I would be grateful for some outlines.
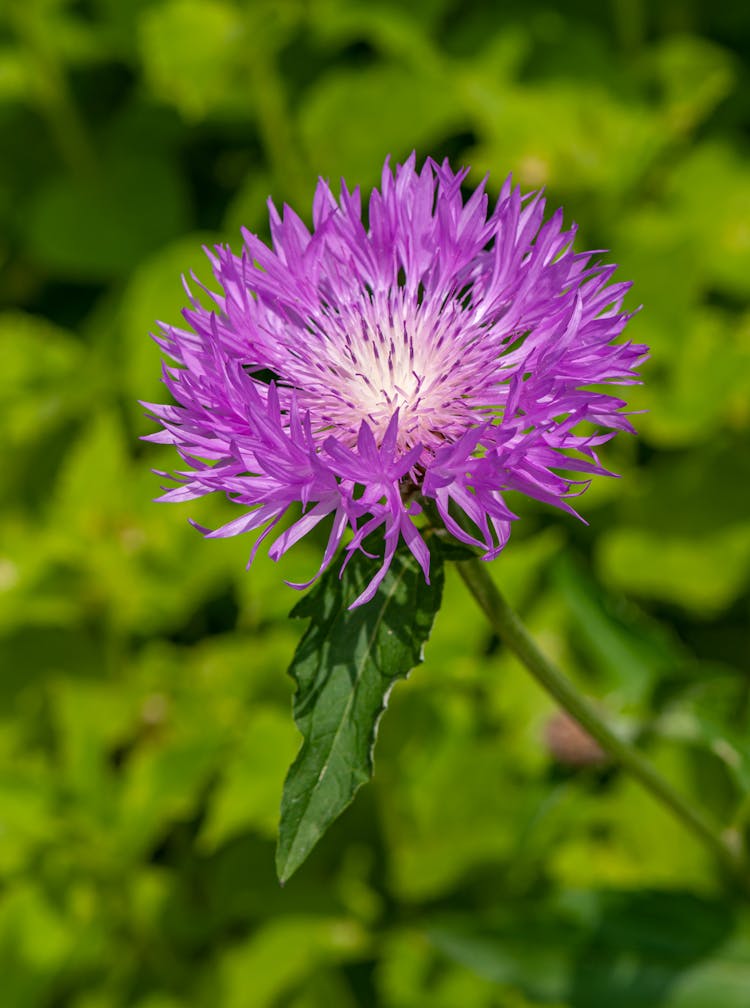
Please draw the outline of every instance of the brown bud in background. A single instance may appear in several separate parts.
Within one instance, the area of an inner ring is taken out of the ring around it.
[[[601,765],[607,761],[607,756],[596,741],[591,737],[577,721],[560,709],[548,719],[545,728],[545,742],[552,757],[560,764],[574,768],[580,768]]]

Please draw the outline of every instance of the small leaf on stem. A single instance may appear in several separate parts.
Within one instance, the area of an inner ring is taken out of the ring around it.
[[[293,608],[292,616],[312,619],[298,647],[289,670],[297,685],[293,706],[294,719],[304,739],[285,781],[276,861],[279,879],[283,884],[303,862],[328,827],[351,802],[356,791],[373,775],[373,751],[378,724],[393,684],[419,662],[441,600],[443,581],[442,559],[436,550],[432,554],[429,586],[412,554],[402,545],[372,601],[351,611],[347,607],[364,589],[373,576],[373,560],[358,552],[350,561],[341,579],[333,569]]]

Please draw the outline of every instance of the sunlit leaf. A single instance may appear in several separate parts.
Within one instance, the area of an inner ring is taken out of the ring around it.
[[[245,1008],[249,990],[256,1008],[272,1008],[281,996],[295,990],[319,964],[346,960],[361,956],[367,946],[367,936],[354,920],[309,915],[305,916],[288,915],[266,923],[248,942],[225,952],[220,969],[220,985],[223,995],[221,1002],[227,1008]]]
[[[243,69],[247,48],[242,15],[237,6],[224,0],[166,0],[145,10],[139,20],[139,42],[147,82],[156,97],[173,103],[187,119],[201,119],[210,111],[229,108],[240,109],[243,102],[247,113],[252,107],[253,97],[248,85],[247,73]]]
[[[390,152],[396,158],[404,158],[414,148],[427,151],[431,142],[460,127],[463,117],[458,97],[451,89],[444,91],[440,103],[434,101],[435,88],[440,86],[440,78],[433,81],[397,65],[384,64],[358,71],[338,70],[323,78],[309,94],[301,114],[301,132],[313,170],[336,181],[343,174],[352,185],[377,181],[384,156]],[[388,123],[387,136],[372,128],[373,123],[385,119]]]
[[[676,35],[665,38],[653,56],[657,73],[663,88],[663,98],[668,124],[679,136],[699,124],[731,90],[735,75],[732,59],[728,51],[701,38],[684,35]]]
[[[750,568],[750,525],[743,524],[709,531],[700,537],[666,536],[648,529],[619,527],[608,534],[601,544],[599,555],[600,569],[607,580],[620,589],[647,598],[657,598],[677,603],[696,613],[718,612],[736,597],[745,584]]]
[[[276,708],[255,706],[243,727],[244,739],[239,751],[227,759],[222,769],[222,779],[212,800],[209,814],[202,833],[202,843],[209,849],[213,849],[233,836],[247,829],[254,830],[272,839],[276,836],[279,806],[285,771],[295,752],[296,733],[287,712]]]
[[[181,313],[188,303],[182,277],[188,282],[195,294],[203,296],[193,276],[211,288],[213,277],[203,246],[210,248],[218,240],[216,234],[194,233],[179,239],[142,260],[133,274],[123,293],[117,318],[118,324],[112,349],[121,364],[118,375],[139,433],[150,433],[155,428],[139,401],[170,402],[171,398],[162,381],[162,353],[150,336],[159,332],[158,322],[180,326],[186,325]]]

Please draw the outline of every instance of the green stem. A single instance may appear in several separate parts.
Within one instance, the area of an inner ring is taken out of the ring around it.
[[[689,804],[636,748],[609,728],[595,708],[539,649],[519,618],[498,590],[482,561],[475,559],[457,562],[458,571],[469,590],[487,617],[493,629],[539,683],[588,733],[611,756],[691,831],[717,858],[721,865],[748,890],[750,883],[746,862],[733,834],[723,835]]]

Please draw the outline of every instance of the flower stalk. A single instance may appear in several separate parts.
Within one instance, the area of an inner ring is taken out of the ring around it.
[[[486,616],[492,628],[536,680],[588,733],[619,765],[636,779],[666,808],[687,827],[716,858],[729,875],[740,882],[744,891],[750,894],[750,872],[741,846],[732,835],[724,835],[672,787],[640,751],[610,728],[595,708],[538,647],[516,613],[499,591],[483,563],[477,558],[456,562],[457,569],[467,588]]]

